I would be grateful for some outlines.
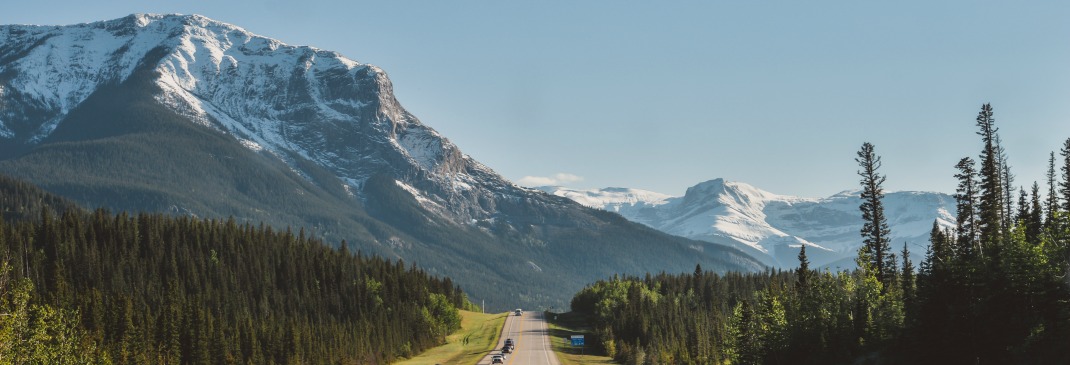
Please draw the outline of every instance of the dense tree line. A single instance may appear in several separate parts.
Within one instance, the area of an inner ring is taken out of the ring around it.
[[[62,212],[72,209],[78,209],[76,204],[66,199],[45,192],[35,185],[0,174],[0,211],[3,219],[10,222],[39,217],[44,209],[53,212]]]
[[[789,273],[781,272],[716,274],[697,266],[694,274],[669,274],[647,275],[643,278],[635,277],[618,277],[597,282],[580,291],[573,299],[571,305],[573,311],[591,315],[594,332],[588,343],[601,348],[609,355],[626,364],[664,363],[691,364],[711,364],[724,362],[732,356],[725,345],[732,341],[728,332],[734,308],[754,293],[786,287],[793,279]]]
[[[301,232],[277,231],[263,225],[236,224],[233,220],[206,220],[150,214],[131,215],[94,211],[39,209],[39,217],[0,224],[0,363],[113,363],[222,364],[313,363],[384,364],[443,343],[446,335],[460,328],[459,308],[471,305],[462,291],[449,278],[439,279],[408,265],[349,252],[345,243],[335,250]]]
[[[924,261],[916,269],[904,244],[900,257],[892,251],[882,206],[884,176],[879,173],[880,161],[872,144],[866,143],[858,153],[863,199],[861,207],[864,223],[856,270],[836,272],[810,269],[804,246],[800,247],[800,266],[795,271],[718,275],[696,268],[695,274],[616,278],[592,284],[573,297],[572,310],[590,315],[597,344],[624,364],[744,364],[919,363],[959,364],[1070,363],[1070,294],[1070,138],[1060,151],[1062,162],[1058,167],[1055,153],[1051,154],[1047,178],[1048,196],[1043,198],[1039,184],[1034,183],[1029,194],[1021,187],[1016,201],[1012,190],[1013,178],[994,123],[992,107],[986,103],[976,119],[983,144],[980,169],[969,156],[957,163],[957,218],[954,229],[945,229],[935,221]]]

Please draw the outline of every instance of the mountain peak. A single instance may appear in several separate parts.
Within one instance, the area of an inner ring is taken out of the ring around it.
[[[713,178],[715,179],[708,180],[694,185],[693,187],[718,186],[723,186],[727,181],[723,178]]]
[[[110,25],[117,25],[130,28],[147,28],[156,27],[173,31],[183,27],[202,28],[214,28],[222,30],[239,32],[252,36],[267,38],[262,36],[256,35],[236,25],[215,20],[199,14],[186,14],[172,13],[168,14],[148,13],[135,13],[125,17],[113,20],[93,23],[87,25],[101,24]]]
[[[758,203],[765,200],[776,198],[781,196],[765,191],[748,184],[742,182],[728,181],[722,178],[716,178],[695,185],[687,189],[683,198],[685,201],[694,200],[706,200],[713,199],[721,201],[723,203],[728,203],[735,201],[745,204]]]
[[[66,26],[0,26],[0,72],[5,75],[0,84],[0,137],[20,146],[14,150],[27,150],[47,140],[73,110],[101,87],[125,84],[135,73],[142,93],[150,94],[160,104],[194,122],[231,136],[248,149],[280,159],[302,176],[313,180],[315,165],[334,174],[348,190],[359,193],[368,178],[379,173],[396,176],[423,192],[436,204],[450,208],[458,222],[494,214],[493,196],[514,196],[519,190],[494,172],[463,154],[455,145],[406,111],[394,97],[392,83],[382,69],[346,58],[338,53],[305,46],[295,46],[199,15],[165,14],[133,14],[119,19]],[[506,191],[478,193],[485,197],[472,196],[478,186],[489,186]]]
[[[264,96],[257,88],[270,86],[275,76],[307,74],[337,70],[354,78],[365,70],[370,84],[390,94],[388,81],[380,69],[361,64],[336,53],[305,46],[291,46],[274,39],[254,34],[240,27],[198,15],[166,14],[132,14],[119,19],[66,26],[0,26],[0,61],[0,71],[11,76],[0,95],[20,106],[0,120],[0,136],[17,139],[32,145],[47,137],[67,113],[102,85],[122,83],[139,67],[150,67],[158,75],[156,83],[165,91],[158,98],[161,102],[172,105],[206,125],[232,119],[236,116],[213,115],[212,97],[231,92],[242,92],[247,100]],[[298,100],[258,100],[270,105],[260,105],[258,114],[277,113],[282,106]],[[353,104],[355,91],[336,92],[326,97],[339,104]],[[232,83],[223,87],[218,83],[239,80],[245,84]],[[149,56],[154,50],[163,50],[162,55]],[[362,89],[368,85],[346,84]],[[41,119],[41,111],[51,114]]]
[[[706,195],[723,193],[726,188],[726,181],[722,178],[715,178],[717,179],[708,180],[697,184],[690,187],[686,190],[685,195],[699,194]]]

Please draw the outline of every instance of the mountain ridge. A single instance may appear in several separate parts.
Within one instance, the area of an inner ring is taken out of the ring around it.
[[[32,145],[49,136],[67,113],[103,84],[124,82],[149,52],[160,47],[167,50],[152,68],[162,76],[153,81],[163,90],[155,99],[197,122],[232,135],[250,150],[269,152],[293,166],[295,157],[308,159],[340,176],[350,189],[358,191],[361,183],[385,165],[409,167],[406,176],[428,171],[428,176],[453,175],[453,179],[439,177],[439,184],[462,190],[471,179],[464,169],[486,174],[491,170],[462,155],[457,147],[403,109],[393,96],[391,82],[380,68],[355,62],[336,53],[307,46],[290,46],[276,40],[250,33],[239,27],[197,15],[158,15],[136,14],[121,19],[75,25],[71,28],[36,26],[11,27],[0,30],[7,35],[20,34],[0,47],[56,42],[46,50],[42,46],[13,52],[28,52],[4,72],[43,68],[45,72],[17,72],[4,78],[15,95],[3,96],[30,101],[10,104],[30,105],[32,110],[53,110],[43,123],[29,126],[26,120],[39,116],[15,113],[0,120],[4,136]],[[370,167],[355,161],[369,154],[366,150],[340,148],[356,133],[367,136],[386,136],[385,140],[362,141],[362,145],[374,144],[396,150]],[[433,194],[442,201],[458,200],[446,191]],[[84,44],[66,53],[56,50],[70,43]],[[310,116],[324,120],[320,123],[301,123]],[[334,144],[333,153],[326,153],[323,144]],[[279,87],[279,77],[291,84]],[[364,123],[345,123],[354,117]]]
[[[771,193],[741,182],[714,179],[691,186],[682,197],[635,189],[613,190],[608,192],[604,189],[582,190],[559,187],[543,187],[539,189],[555,195],[572,198],[584,205],[615,212],[629,219],[667,233],[703,241],[734,245],[757,257],[764,257],[767,265],[785,268],[796,266],[795,255],[800,245],[811,246],[809,253],[812,264],[843,268],[850,267],[852,259],[862,242],[858,232],[862,224],[859,208],[859,190],[846,190],[825,198],[806,198]],[[954,227],[954,219],[949,210],[954,208],[953,198],[944,193],[904,191],[886,193],[885,205],[893,235],[892,243],[897,246],[907,242],[912,246],[912,259],[918,262],[927,245],[928,234],[934,219],[943,227]]]

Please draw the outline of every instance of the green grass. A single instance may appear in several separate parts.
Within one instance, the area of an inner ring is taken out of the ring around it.
[[[499,339],[504,322],[508,313],[488,314],[464,311],[460,311],[462,319],[461,330],[447,337],[447,344],[433,348],[413,358],[395,363],[397,365],[470,365],[475,364],[490,351],[494,349]],[[468,337],[468,343],[464,345],[464,339]]]
[[[590,329],[586,324],[585,318],[572,312],[559,314],[546,312],[546,317],[548,321],[552,346],[562,365],[611,364],[619,364],[603,353],[594,351],[591,347],[581,348],[572,347],[569,339],[571,335],[586,335],[590,339]]]

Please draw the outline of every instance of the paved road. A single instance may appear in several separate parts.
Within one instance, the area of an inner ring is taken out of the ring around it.
[[[507,354],[506,365],[560,365],[556,356],[553,352],[550,343],[549,331],[542,312],[534,311],[530,312],[524,312],[522,316],[509,315],[504,324],[501,338],[495,349],[481,360],[477,365],[491,365],[491,355],[499,354],[506,338],[512,338],[516,344],[513,354]]]

